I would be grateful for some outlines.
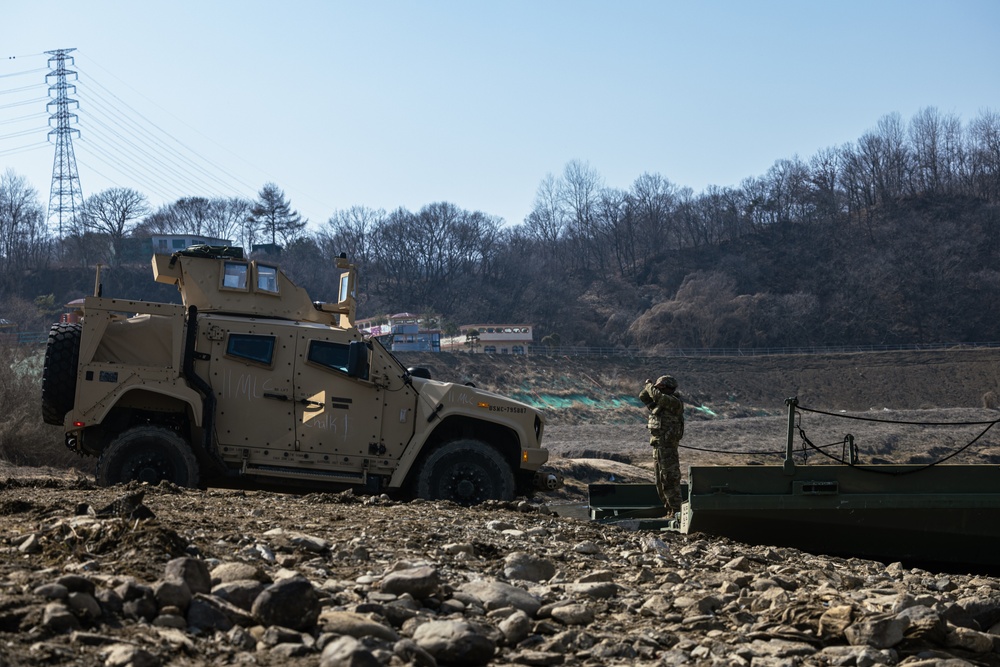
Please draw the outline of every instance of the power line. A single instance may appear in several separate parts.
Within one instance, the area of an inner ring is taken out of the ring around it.
[[[23,122],[29,120],[34,120],[39,119],[48,115],[47,113],[42,112],[13,118],[6,120],[0,121],[0,125],[10,124]],[[49,128],[44,128],[42,129],[46,130]]]
[[[93,65],[135,93],[182,125],[203,138],[239,161],[265,176],[267,180],[276,182],[280,180],[263,169],[247,160],[188,123],[183,119],[172,113],[133,87],[126,81],[122,80],[111,71],[96,61],[86,51],[80,54],[84,61]],[[245,182],[233,175],[231,169],[223,167],[200,154],[154,124],[149,123],[159,131],[203,162],[213,168],[213,174],[224,174],[243,187],[252,192],[256,192],[259,187]],[[108,89],[108,93],[121,103],[128,107],[131,112],[141,117],[137,111],[123,102]],[[301,193],[307,199],[316,200],[305,193]],[[88,77],[93,78],[93,72],[87,71]]]
[[[50,142],[44,141],[42,142],[38,142],[34,144],[30,144],[23,146],[0,150],[0,156],[13,155],[40,149],[41,148],[50,146]]]
[[[40,72],[47,71],[48,68],[44,67],[29,70],[25,70],[20,72],[16,72],[5,74],[0,74],[0,78],[10,78],[20,76],[28,75],[32,75]]]
[[[233,184],[226,182],[219,177],[219,171],[206,169],[183,153],[159,138],[156,134],[151,133],[130,117],[119,112],[115,105],[107,102],[101,97],[92,97],[80,96],[94,110],[105,114],[118,130],[112,130],[115,136],[123,140],[126,134],[139,142],[142,147],[178,168],[192,170],[201,174],[221,187],[217,194],[230,194],[234,189]],[[109,129],[108,125],[99,120],[94,113],[87,116]],[[147,119],[135,112],[141,121]]]
[[[50,98],[44,97],[38,97],[27,100],[0,105],[0,109],[12,108],[17,106],[34,105],[46,100]]]
[[[37,134],[44,130],[45,128],[40,129],[38,128],[32,128],[32,129],[11,133],[4,135],[0,135],[0,140],[12,138]]]
[[[49,96],[15,101],[0,105],[0,111],[48,101],[49,127],[48,138],[56,144],[49,212],[50,223],[62,233],[66,215],[83,205],[75,150],[88,157],[79,163],[109,182],[123,181],[168,201],[186,196],[243,197],[256,192],[257,186],[245,182],[228,169],[213,161],[143,114],[94,76],[91,68],[79,67],[78,59],[99,68],[187,127],[244,162],[249,163],[167,111],[76,49],[49,50],[49,68],[28,69],[0,74],[0,79],[32,75],[46,70],[45,83],[0,90],[0,97],[21,95],[48,85]],[[2,120],[0,126],[8,125],[12,131],[0,136],[6,142],[40,132],[42,128],[27,129],[27,124],[47,114],[30,114]],[[44,142],[0,149],[0,155],[8,156],[40,149]],[[79,144],[74,148],[72,138],[75,133]]]
[[[23,92],[29,90],[40,89],[46,86],[43,84],[31,84],[33,85],[23,86],[19,88],[15,88],[0,90],[0,95],[14,93]]]
[[[156,143],[160,148],[185,161],[187,168],[198,172],[230,191],[255,191],[256,187],[235,177],[226,169],[196,151],[159,126],[118,96],[93,76],[92,72],[83,70],[89,83],[93,83],[95,87],[89,87],[86,99],[90,102],[103,103],[104,108],[124,109],[128,111],[127,122],[134,127],[141,128],[145,140]],[[102,90],[110,101],[100,94],[98,89]],[[121,119],[122,115],[118,113],[117,118]],[[113,115],[117,112],[105,112]],[[212,169],[207,169],[204,165],[208,165]],[[228,175],[228,180],[223,179]]]
[[[265,171],[250,163],[240,156],[234,153],[224,146],[215,141],[210,137],[206,135],[180,118],[166,110],[153,100],[147,97],[124,81],[119,78],[112,72],[102,66],[91,57],[90,62],[107,73],[110,76],[129,88],[134,92],[148,101],[155,107],[162,111],[186,127],[212,143],[221,149],[262,173],[272,181],[277,180]],[[222,167],[205,158],[202,158],[208,163],[220,170],[225,171]],[[238,181],[255,191],[257,186],[252,186]]]

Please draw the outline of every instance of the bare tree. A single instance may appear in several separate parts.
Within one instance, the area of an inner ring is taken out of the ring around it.
[[[595,208],[596,234],[611,265],[619,276],[634,275],[637,268],[637,260],[638,248],[643,244],[639,242],[636,227],[636,207],[627,192],[617,189],[607,188],[602,190]]]
[[[913,171],[911,185],[911,192],[919,192],[925,194],[941,194],[945,178],[943,153],[943,120],[935,107],[926,107],[917,113],[911,120],[909,128],[909,136],[913,151]]]
[[[795,221],[804,222],[811,219],[809,176],[809,168],[795,155],[792,159],[777,160],[764,177],[767,189],[767,196],[765,207],[768,211],[771,222],[778,223]]]
[[[109,243],[109,255],[108,260],[111,265],[118,265],[121,261],[121,255],[123,240],[142,217],[149,212],[149,205],[144,195],[130,188],[111,188],[90,196],[84,204],[82,217],[83,227],[88,231],[105,235]]]
[[[974,185],[974,193],[978,196],[993,200],[1000,198],[1000,112],[984,111],[971,123],[969,133],[971,179]]]
[[[644,173],[634,181],[630,193],[635,206],[637,245],[637,259],[645,260],[669,247],[672,242],[676,242],[677,231],[673,224],[672,214],[676,208],[678,187],[659,174]]]
[[[568,223],[567,236],[570,243],[573,258],[578,269],[585,272],[603,268],[604,255],[600,246],[596,217],[596,210],[603,185],[603,179],[588,163],[573,159],[566,165],[560,188],[560,198],[566,212]]]
[[[134,229],[133,234],[197,234],[219,239],[233,240],[237,246],[250,247],[244,236],[246,221],[252,206],[251,202],[244,198],[236,197],[207,199],[198,197],[180,199],[173,203],[162,206],[155,212],[148,216]]]
[[[362,206],[354,206],[344,210],[336,211],[329,219],[319,235],[321,247],[332,257],[344,251],[353,262],[367,264],[372,260],[372,244],[374,230],[386,220],[386,212],[382,209],[374,209]]]
[[[0,267],[9,270],[20,270],[26,268],[41,268],[48,262],[51,242],[45,227],[43,212],[37,192],[24,177],[18,175],[11,169],[7,169],[0,177]]]
[[[249,249],[253,246],[250,241],[244,234],[246,229],[247,221],[251,214],[252,204],[248,199],[240,197],[230,197],[221,199],[213,199],[212,215],[209,228],[213,236],[220,238],[232,238],[236,240],[236,245]]]
[[[841,165],[841,152],[833,148],[826,148],[818,152],[811,158],[808,172],[811,185],[811,193],[814,209],[821,218],[830,219],[835,217],[842,212],[841,198],[842,198],[840,175]]]
[[[567,222],[565,212],[561,200],[559,181],[551,174],[547,174],[537,189],[533,208],[524,221],[525,230],[529,236],[542,243],[554,245],[564,235]]]

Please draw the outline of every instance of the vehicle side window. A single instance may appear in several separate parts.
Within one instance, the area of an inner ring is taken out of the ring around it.
[[[222,288],[246,291],[247,287],[247,281],[248,265],[244,263],[232,262],[227,261],[224,266],[223,281]]]
[[[257,264],[257,290],[272,293],[278,293],[277,273],[277,268],[275,267]]]
[[[314,340],[310,342],[308,352],[308,360],[316,363],[328,368],[346,373],[348,368],[349,346],[345,344]]]
[[[245,334],[230,334],[227,344],[226,355],[241,358],[267,365],[272,365],[276,337]]]

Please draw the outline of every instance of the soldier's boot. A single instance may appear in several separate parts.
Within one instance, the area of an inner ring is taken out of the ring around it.
[[[667,503],[666,504],[671,515],[679,518],[682,501],[679,493],[677,494],[672,494]]]

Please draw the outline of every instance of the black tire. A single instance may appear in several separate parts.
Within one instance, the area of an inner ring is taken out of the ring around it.
[[[433,500],[441,499],[450,500],[463,505],[472,505],[488,500],[510,500],[514,498],[515,482],[511,464],[494,448],[478,440],[456,440],[437,448],[425,459],[418,473],[416,490],[418,497]]]
[[[151,426],[138,426],[124,432],[112,441],[101,453],[97,466],[97,483],[103,487],[134,480],[154,484],[165,480],[183,487],[196,487],[199,480],[199,467],[193,452],[187,442],[175,432],[161,427]]]
[[[49,330],[42,376],[42,391],[41,395],[43,420],[47,423],[54,425],[63,425],[63,419],[73,406],[75,399],[81,334],[82,326],[77,323],[62,323],[53,325]]]

